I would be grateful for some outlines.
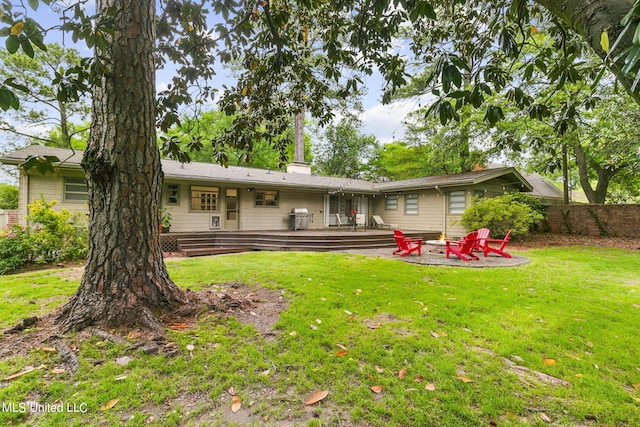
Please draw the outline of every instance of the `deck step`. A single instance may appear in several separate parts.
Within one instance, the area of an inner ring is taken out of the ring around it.
[[[181,233],[162,235],[161,239],[171,240],[173,248],[185,256],[197,256],[244,252],[257,250],[266,251],[334,251],[354,249],[364,249],[395,248],[396,246],[391,232],[382,232],[378,231],[372,232],[307,233],[293,232],[231,232]],[[430,239],[435,239],[439,233],[435,232],[404,232],[407,237]]]

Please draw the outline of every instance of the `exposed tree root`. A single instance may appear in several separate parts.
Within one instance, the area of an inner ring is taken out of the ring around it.
[[[56,339],[53,343],[54,348],[55,348],[65,364],[73,375],[79,368],[79,363],[78,359],[76,355],[62,340]]]

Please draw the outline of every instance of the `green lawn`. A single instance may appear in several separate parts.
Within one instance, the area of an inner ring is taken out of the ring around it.
[[[60,356],[33,348],[27,357],[0,361],[0,379],[32,366],[47,366],[13,380],[0,382],[0,424],[56,426],[60,425],[257,426],[476,426],[481,425],[640,426],[640,254],[611,249],[576,247],[519,252],[533,261],[517,268],[480,269],[422,266],[398,260],[332,253],[282,253],[262,252],[168,261],[173,281],[186,288],[203,291],[218,283],[239,282],[268,288],[282,294],[291,303],[277,323],[275,339],[264,339],[253,327],[208,312],[200,316],[196,329],[167,332],[183,353],[175,358],[146,354],[94,337],[83,342],[72,336],[66,339],[77,346],[82,368],[74,375],[52,373]],[[0,325],[4,328],[29,315],[46,313],[72,295],[79,279],[59,270],[0,277],[1,300]],[[53,405],[70,404],[87,412],[35,413],[19,410],[18,404],[29,401]],[[329,391],[325,399],[306,407],[303,402],[317,391]],[[231,387],[242,407],[233,413]],[[564,385],[543,380],[542,374],[564,381]],[[131,359],[126,365],[119,359],[125,355]]]

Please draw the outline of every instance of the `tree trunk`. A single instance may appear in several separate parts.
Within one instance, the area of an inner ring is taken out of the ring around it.
[[[298,163],[305,163],[304,152],[304,110],[295,115],[294,120],[294,139],[295,143],[294,148],[294,155],[293,162]]]
[[[624,27],[620,23],[623,18],[632,8],[634,4],[634,0],[534,0],[561,20],[570,28],[578,33],[586,40],[597,55],[604,59],[607,55],[600,45],[601,33],[606,29],[612,47]],[[614,63],[609,60],[604,61],[619,81],[635,101],[640,105],[640,92],[630,92],[634,80],[621,71],[624,64],[624,57]],[[634,31],[628,31],[625,36],[610,56],[614,58],[626,49],[632,46],[632,42]]]
[[[95,87],[93,95],[91,135],[82,163],[88,183],[90,221],[89,226],[90,241],[87,265],[79,290],[63,308],[57,320],[64,330],[81,329],[91,325],[112,326],[126,326],[136,324],[153,329],[161,329],[162,325],[157,316],[160,312],[178,306],[183,300],[184,294],[168,277],[159,243],[159,206],[162,184],[162,174],[155,127],[155,69],[153,55],[155,36],[155,0],[98,0],[96,6],[98,11],[113,6],[117,9],[114,19],[114,32],[107,51],[100,53],[99,58],[107,69],[100,85]]]
[[[589,202],[595,204],[604,204],[605,202],[609,183],[617,171],[615,170],[609,170],[598,165],[593,164],[592,167],[595,171],[597,175],[596,189],[593,189],[589,175],[589,163],[582,147],[578,143],[574,148],[574,152],[576,156],[576,160],[578,167],[579,178],[581,186]]]

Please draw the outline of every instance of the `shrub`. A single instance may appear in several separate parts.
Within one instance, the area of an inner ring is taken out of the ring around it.
[[[469,231],[481,228],[490,228],[492,237],[502,237],[506,235],[509,230],[513,230],[511,235],[514,240],[522,238],[528,234],[532,226],[543,219],[544,215],[525,202],[518,200],[520,196],[514,196],[512,192],[502,196],[491,198],[475,198],[473,205],[467,208],[461,218],[461,224]]]
[[[30,246],[27,241],[25,231],[19,228],[15,228],[9,235],[0,236],[0,275],[2,275],[20,268],[26,264],[30,258]]]
[[[88,250],[88,234],[86,220],[82,214],[78,213],[73,214],[64,208],[58,212],[52,208],[57,204],[55,200],[48,202],[42,199],[33,201],[29,206],[30,213],[27,217],[28,221],[33,224],[29,232],[28,242],[31,248],[31,259],[36,262],[56,262],[64,260],[77,259],[85,257]]]
[[[16,226],[11,232],[4,236],[0,236],[0,274],[5,274],[21,267],[30,262],[42,263],[81,259],[86,257],[88,249],[88,233],[86,220],[83,214],[77,213],[73,214],[63,208],[59,213],[53,209],[57,201],[48,202],[42,198],[29,205],[30,214],[27,218],[31,225],[25,229]]]

